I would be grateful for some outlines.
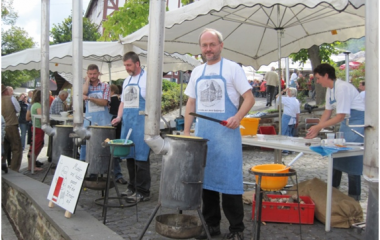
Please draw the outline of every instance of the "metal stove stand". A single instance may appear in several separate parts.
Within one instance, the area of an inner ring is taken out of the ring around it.
[[[299,218],[300,235],[300,239],[302,239],[301,220],[300,200],[298,188],[298,183],[297,172],[293,169],[289,169],[289,173],[266,173],[249,170],[250,173],[255,175],[258,176],[258,182],[256,186],[255,199],[256,203],[255,207],[255,211],[252,228],[253,238],[255,240],[259,240],[260,238],[260,230],[261,216],[262,204],[263,192],[266,191],[261,189],[261,184],[262,178],[263,176],[268,177],[291,177],[295,176],[296,180],[296,186],[297,186],[295,190],[291,190],[287,189],[287,191],[296,191],[297,193],[298,210]]]
[[[111,155],[109,163],[108,168],[106,183],[105,196],[101,198],[96,199],[95,202],[98,206],[99,205],[103,206],[102,216],[104,217],[103,222],[103,224],[106,224],[107,212],[107,208],[122,208],[135,206],[136,221],[138,221],[138,210],[137,201],[134,203],[124,203],[122,202],[126,200],[126,198],[121,196],[114,178],[113,168],[113,164],[115,147],[121,148],[133,148],[133,149],[135,153],[135,144],[133,143],[127,145],[115,144],[109,143],[109,144]],[[109,190],[111,186],[111,181],[112,181],[116,191],[117,197],[109,197]],[[117,199],[119,203],[118,205],[110,205],[109,202],[110,199]],[[136,182],[136,173],[135,175],[135,184]],[[134,158],[135,160],[135,155]]]

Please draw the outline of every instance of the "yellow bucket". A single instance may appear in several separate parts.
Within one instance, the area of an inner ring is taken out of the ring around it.
[[[243,118],[240,123],[241,126],[244,126],[239,128],[242,136],[249,135],[256,135],[257,133],[259,122],[260,122],[260,118]]]
[[[280,177],[262,176],[261,181],[261,189],[262,189],[266,191],[274,191],[279,190],[286,186],[288,179],[288,177]],[[289,172],[289,168],[282,164],[261,164],[263,165],[258,165],[251,168],[251,171],[255,172],[266,173],[287,173]],[[255,176],[256,180],[256,183],[258,183],[258,175]]]

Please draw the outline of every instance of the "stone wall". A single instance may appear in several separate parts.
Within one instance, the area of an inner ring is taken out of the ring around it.
[[[9,170],[8,174],[2,174],[2,207],[9,217],[20,237],[27,240],[39,240],[43,239],[56,240],[70,239],[87,240],[102,239],[123,240],[120,236],[78,206],[75,213],[69,218],[64,217],[65,210],[57,206],[49,209],[47,197],[49,190],[49,185],[40,182],[19,173]]]

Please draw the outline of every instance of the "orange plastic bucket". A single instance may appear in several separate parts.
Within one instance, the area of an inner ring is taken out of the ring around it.
[[[288,177],[278,177],[266,176],[262,176],[261,181],[261,189],[265,190],[266,191],[274,191],[279,190],[286,186],[288,179]],[[266,173],[287,173],[289,172],[289,168],[282,164],[261,164],[263,165],[258,165],[251,168],[251,171],[255,172]],[[255,176],[256,179],[256,183],[258,183],[258,175]]]
[[[244,126],[239,128],[242,136],[249,135],[256,135],[257,133],[258,127],[260,120],[260,118],[243,118],[240,123],[241,126]]]

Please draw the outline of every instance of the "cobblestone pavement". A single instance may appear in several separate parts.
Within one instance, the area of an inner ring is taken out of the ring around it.
[[[120,208],[108,208],[106,225],[111,229],[126,239],[136,239],[143,229],[158,203],[162,156],[151,153],[151,173],[152,177],[151,196],[151,200],[147,202],[138,203],[138,222],[136,218],[136,207]],[[293,168],[297,170],[299,182],[316,177],[326,181],[327,175],[326,159],[315,155],[306,154],[293,164]],[[302,239],[364,239],[364,233],[360,234],[352,229],[339,229],[333,228],[331,232],[327,233],[324,230],[324,225],[316,219],[313,225],[301,225],[302,233]],[[272,151],[263,151],[258,148],[243,146],[244,170],[244,181],[249,182],[254,182],[254,176],[248,172],[251,167],[258,164],[273,163],[274,159]],[[299,239],[299,225],[295,224],[287,224],[267,223],[261,226],[261,239]],[[100,221],[103,221],[102,212],[102,207],[95,204],[94,200],[102,197],[101,191],[87,189],[82,191],[78,204]],[[252,224],[251,219],[252,209],[252,205],[244,205],[245,214],[244,221],[246,227],[245,234],[245,239],[251,239],[252,235]],[[154,218],[144,236],[144,239],[168,239],[155,232],[155,222]],[[368,187],[366,182],[362,181],[362,200],[360,203],[363,209],[365,215],[366,210]],[[213,239],[223,239],[223,235],[228,233],[228,223],[223,214],[221,226],[222,236]],[[41,181],[48,166],[47,161],[44,165],[45,171],[34,174],[26,173],[25,174],[37,180]],[[159,208],[156,216],[167,213],[177,213],[176,209],[169,209]],[[342,181],[341,191],[347,194],[347,176],[344,174]],[[123,175],[128,179],[125,160],[121,163]],[[283,158],[285,164],[291,161],[295,156],[295,154]],[[45,181],[46,184],[50,184],[53,174],[52,170]],[[120,192],[126,190],[126,185],[116,184]],[[197,215],[197,211],[184,211],[183,214]],[[116,192],[114,188],[110,190],[110,196],[116,196]],[[246,191],[253,190],[252,186],[246,185]],[[114,205],[119,203],[115,200],[111,200]]]

